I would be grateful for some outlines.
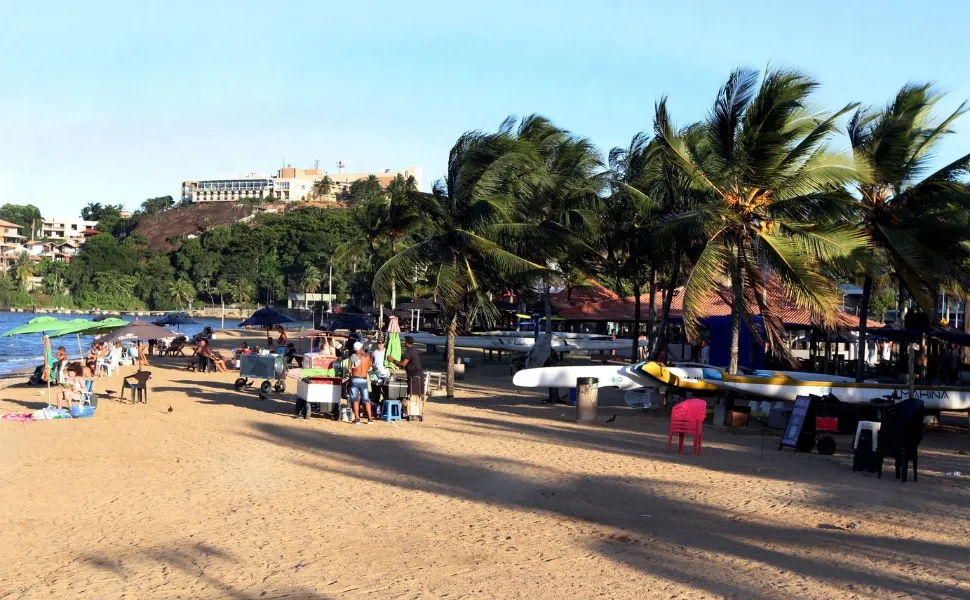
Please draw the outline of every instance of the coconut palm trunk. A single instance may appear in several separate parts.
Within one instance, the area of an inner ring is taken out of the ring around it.
[[[656,315],[656,308],[654,299],[657,285],[657,269],[651,264],[648,292],[649,295],[647,333],[648,350],[657,344]],[[639,331],[635,331],[635,337],[639,339]]]
[[[863,382],[865,377],[865,364],[867,352],[867,325],[870,300],[873,283],[872,275],[866,275],[863,284],[863,290],[859,308],[859,331],[858,346],[857,369],[856,378],[857,382]]]
[[[636,363],[638,359],[638,351],[639,345],[638,334],[641,322],[641,285],[638,278],[634,277],[631,281],[633,287],[634,301],[634,325],[632,345],[631,363]]]
[[[446,369],[447,376],[446,380],[447,394],[449,398],[453,398],[455,394],[455,347],[457,331],[457,313],[453,313],[449,320],[447,335],[447,348],[446,352],[447,370]]]
[[[667,325],[674,295],[680,275],[681,262],[680,257],[680,245],[677,244],[675,258],[668,287],[663,291],[663,301],[661,309],[661,315],[658,323],[656,337],[656,342],[651,349],[650,358],[652,361],[660,349],[665,346],[667,338]]]
[[[732,324],[730,354],[728,372],[733,374],[737,372],[739,363],[739,352],[742,312],[744,309],[744,297],[743,282],[739,257],[738,262],[733,265],[731,269],[731,275],[733,295],[732,310]],[[738,245],[739,255],[741,250],[740,241]]]

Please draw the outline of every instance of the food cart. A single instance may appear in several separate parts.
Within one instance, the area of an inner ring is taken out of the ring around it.
[[[285,392],[286,386],[285,381],[287,369],[284,364],[284,356],[277,354],[252,354],[240,356],[240,376],[235,382],[234,387],[238,391],[251,385],[249,379],[265,379],[259,389],[264,393],[269,392],[271,388],[280,393]]]

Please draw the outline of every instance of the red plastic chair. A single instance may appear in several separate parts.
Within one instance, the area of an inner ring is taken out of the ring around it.
[[[704,400],[696,399],[688,399],[678,404],[672,409],[669,435],[668,440],[668,452],[670,452],[674,433],[679,434],[679,452],[683,452],[684,438],[685,433],[691,435],[693,439],[693,452],[695,456],[701,454],[702,444],[702,425],[707,415],[707,405]]]

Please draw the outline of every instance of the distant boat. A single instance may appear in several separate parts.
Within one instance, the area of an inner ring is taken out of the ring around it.
[[[455,342],[456,347],[477,348],[518,352],[528,352],[535,345],[536,339],[531,336],[521,337],[505,336],[474,335],[470,336],[456,336]],[[580,351],[587,351],[600,352],[604,351],[628,349],[631,344],[631,340],[617,339],[580,339],[564,338],[555,332],[552,337],[552,350],[559,352]],[[418,332],[409,333],[417,343],[436,345],[443,345],[447,343],[447,337]],[[641,341],[639,345],[645,345],[646,341]]]

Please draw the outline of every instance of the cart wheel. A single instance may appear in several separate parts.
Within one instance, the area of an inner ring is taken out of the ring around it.
[[[418,417],[419,421],[423,423],[423,416],[420,416]]]
[[[818,453],[821,455],[834,455],[836,448],[836,442],[831,436],[823,436],[818,439],[817,445]]]
[[[270,391],[271,387],[271,383],[269,381],[265,381],[261,384],[260,388],[261,392],[266,393]]]
[[[411,416],[409,415],[408,414],[405,418],[407,422],[410,422],[411,420]]]
[[[237,379],[234,384],[234,387],[236,391],[241,391],[245,386],[247,382],[246,378],[237,378]]]
[[[281,393],[285,392],[286,388],[286,385],[284,381],[280,380],[275,383],[274,388],[276,392]]]
[[[811,452],[815,445],[815,434],[811,432],[803,431],[796,440],[796,450],[799,452]]]

